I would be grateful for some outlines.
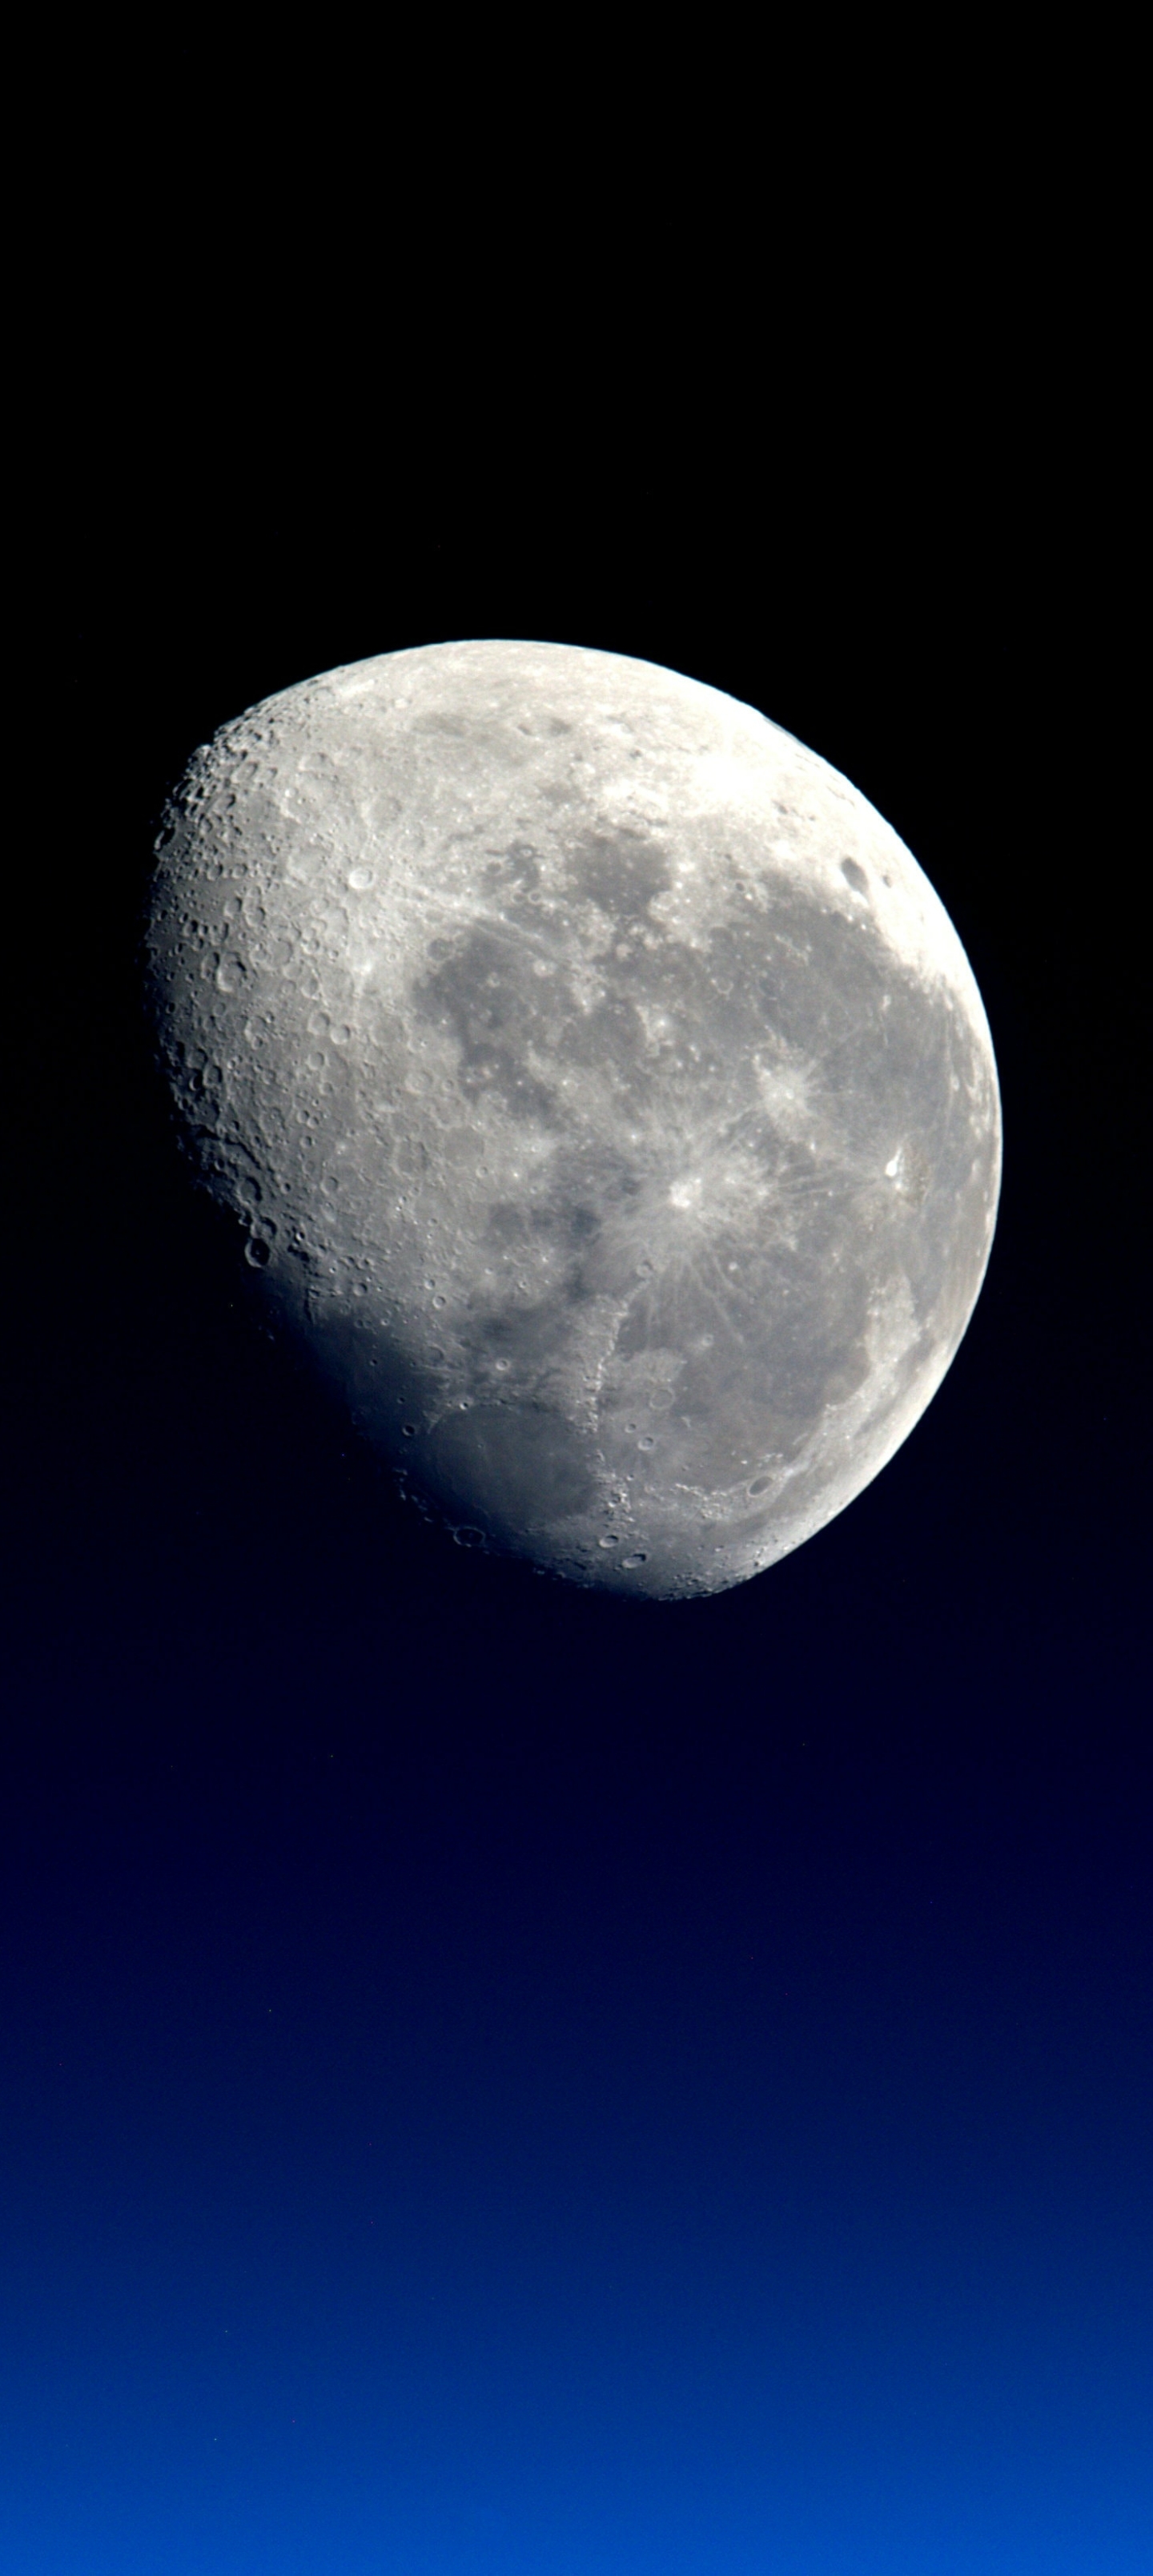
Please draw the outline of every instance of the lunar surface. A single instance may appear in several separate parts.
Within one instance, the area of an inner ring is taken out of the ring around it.
[[[1001,1171],[999,1097],[990,1035],[972,971],[940,901],[898,836],[844,777],[749,706],[653,664],[566,646],[482,640],[405,651],[324,674],[249,710],[192,757],[157,842],[148,971],[162,1058],[197,1175],[233,1217],[270,1305],[310,1352],[406,1489],[467,1544],[514,1552],[579,1583],[668,1598],[731,1587],[793,1550],[859,1494],[905,1439],[941,1382],[972,1314],[990,1251]]]

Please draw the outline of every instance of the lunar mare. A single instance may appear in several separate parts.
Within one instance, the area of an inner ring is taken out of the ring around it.
[[[360,1429],[464,1542],[511,1551],[581,1583],[664,1597],[711,1593],[758,1573],[816,1532],[877,1474],[923,1413],[955,1354],[984,1278],[1000,1189],[1000,1112],[993,1049],[976,982],[942,904],[899,837],[843,777],[749,706],[655,665],[571,646],[478,640],[405,651],[324,674],[249,710],[195,754],[163,820],[151,903],[148,972],[162,1059],[198,1177],[235,1219],[265,1296],[339,1390]]]

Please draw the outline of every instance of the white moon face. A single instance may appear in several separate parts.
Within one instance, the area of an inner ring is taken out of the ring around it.
[[[163,1056],[184,1132],[205,1184],[235,1216],[270,1301],[336,1383],[359,1427],[466,1543],[512,1551],[579,1582],[665,1597],[710,1593],[762,1571],[842,1510],[891,1457],[940,1385],[974,1307],[990,1250],[1000,1177],[999,1100],[990,1035],[972,972],[940,901],[896,835],[842,776],[751,708],[658,666],[574,647],[482,640],[395,653],[296,686],[231,723],[190,762],[159,839],[150,931],[151,983]]]

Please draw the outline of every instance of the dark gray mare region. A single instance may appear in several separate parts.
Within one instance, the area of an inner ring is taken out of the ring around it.
[[[554,1259],[548,1296],[474,1298],[467,1337],[466,1407],[444,1415],[435,1380],[419,1404],[407,1464],[449,1512],[489,1498],[482,1522],[503,1545],[541,1531],[555,1544],[567,1519],[588,1514],[607,1479],[624,1495],[602,1515],[625,1552],[644,1541],[654,1583],[687,1522],[708,1554],[754,1533],[769,1489],[788,1494],[790,1520],[817,1501],[828,1454],[805,1460],[813,1429],[865,1388],[876,1365],[869,1324],[895,1305],[903,1338],[870,1421],[870,1445],[879,1448],[928,1363],[952,1356],[984,1265],[996,1143],[980,1046],[961,1012],[900,967],[876,937],[780,886],[766,920],[719,925],[703,955],[669,942],[610,961],[596,1008],[581,1009],[562,970],[541,982],[538,928],[532,941],[473,929],[445,947],[419,984],[419,1008],[456,1039],[462,1090],[497,1090],[508,1112],[556,1135],[546,1185],[491,1205],[480,1241],[505,1266],[546,1243]],[[561,1398],[584,1312],[607,1301],[617,1312],[593,1422],[581,1423]],[[589,1066],[609,1077],[617,1116],[611,1134],[574,1142],[572,1101]],[[627,935],[644,913],[612,899],[636,883],[627,857],[602,841],[596,853],[598,901],[613,900],[613,930]],[[654,1051],[637,1010],[636,987],[668,1020],[668,1040]],[[683,1166],[685,1206],[669,1202]],[[674,1489],[674,1532],[661,1496]]]

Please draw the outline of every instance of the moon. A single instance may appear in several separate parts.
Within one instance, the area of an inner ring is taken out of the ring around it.
[[[481,639],[397,652],[308,679],[238,717],[194,755],[164,814],[151,896],[146,966],[160,1054],[195,1175],[229,1213],[273,1315],[302,1343],[407,1492],[467,1545],[514,1554],[578,1583],[665,1599],[712,1593],[756,1575],[809,1538],[867,1487],[916,1424],[957,1352],[987,1268],[1000,1184],[1000,1106],[992,1042],[975,979],[944,907],[898,835],[837,771],[753,708],[662,666],[569,645]]]

